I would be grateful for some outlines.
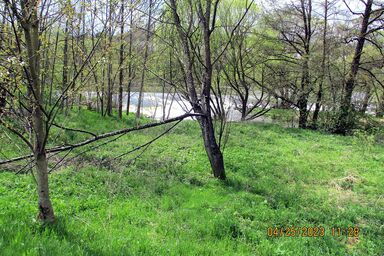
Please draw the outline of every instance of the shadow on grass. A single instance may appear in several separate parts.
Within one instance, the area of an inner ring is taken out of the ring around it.
[[[45,233],[49,236],[56,236],[59,240],[67,242],[71,244],[71,247],[76,247],[80,249],[83,254],[88,255],[98,255],[102,256],[107,254],[91,248],[87,245],[89,241],[84,239],[69,231],[68,230],[66,220],[61,217],[56,217],[55,223],[44,224],[40,224],[37,229],[37,235],[41,235]],[[69,253],[71,252],[66,252]]]
[[[261,182],[256,181],[252,182],[243,181],[234,177],[231,177],[226,180],[221,182],[222,186],[226,191],[228,193],[233,193],[246,192],[252,195],[257,196],[264,199],[268,204],[271,209],[275,209],[297,207],[303,203],[302,190],[299,186],[292,188],[285,186],[281,184],[270,184],[266,182],[260,181]]]

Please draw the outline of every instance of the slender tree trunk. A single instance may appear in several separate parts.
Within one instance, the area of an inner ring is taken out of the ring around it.
[[[248,88],[244,87],[245,91],[244,96],[242,96],[240,97],[241,103],[241,121],[245,121],[248,114],[248,110],[247,103],[248,105],[249,92]]]
[[[41,72],[41,81],[42,91],[44,91],[45,86],[48,75],[47,71],[49,67],[50,63],[50,54],[49,47],[46,47],[41,56],[42,61],[41,65],[45,67],[43,67],[43,72]],[[44,40],[48,40],[46,41],[51,42],[52,29],[50,28],[48,33],[48,37],[47,39],[45,34],[44,37],[43,41]],[[40,36],[42,36],[41,34]]]
[[[128,71],[128,77],[129,79],[127,89],[127,98],[126,115],[129,115],[130,105],[130,97],[132,82],[134,74],[133,75],[132,61],[133,57],[132,53],[133,39],[133,9],[132,5],[134,4],[134,0],[131,0],[130,15],[130,24],[129,41],[128,58],[129,56]]]
[[[211,115],[200,119],[200,125],[203,137],[204,142],[204,146],[213,172],[214,177],[224,180],[226,179],[225,169],[224,164],[223,156],[221,151],[217,143],[215,136],[213,124]]]
[[[96,87],[95,85],[96,93],[96,111],[98,112],[102,112],[100,105],[101,103],[101,97],[99,89],[98,78],[97,72],[93,70],[92,73],[93,73],[93,77]],[[92,48],[96,47],[95,46],[95,17],[97,9],[96,4],[93,9],[93,13],[92,11],[90,15],[91,21],[91,36]]]
[[[69,39],[68,36],[68,31],[69,23],[68,18],[65,25],[64,38],[63,58],[62,83],[62,91],[64,92],[66,89],[68,85],[68,57],[69,59],[68,44]],[[63,102],[62,107],[63,109],[68,106],[68,96],[66,92],[65,95],[63,97]]]
[[[376,108],[376,117],[381,118],[383,118],[384,116],[384,92],[383,92],[380,100],[379,98],[378,101]]]
[[[79,23],[81,23],[81,29],[79,26],[79,36],[81,39],[80,46],[81,44],[81,54],[79,60],[79,66],[81,67],[83,64],[85,60],[84,59],[84,55],[85,57],[87,51],[85,43],[86,36],[85,11],[85,4],[84,0],[82,0],[81,4],[80,13],[81,13]],[[84,73],[82,69],[80,72],[80,86],[84,86],[85,81],[84,77]],[[81,110],[82,98],[82,93],[83,92],[79,91],[78,99],[79,99],[78,105],[78,109],[79,111]]]
[[[149,11],[147,25],[146,37],[144,53],[143,66],[141,80],[140,88],[139,93],[137,109],[136,113],[136,117],[139,118],[141,115],[141,110],[143,103],[143,96],[145,79],[146,67],[146,65],[148,57],[149,43],[151,35],[151,30],[152,10],[153,0],[149,0]]]
[[[25,37],[25,41],[28,55],[28,59],[29,69],[32,80],[30,86],[33,92],[31,96],[32,108],[32,115],[34,134],[34,157],[37,168],[37,180],[39,219],[45,222],[50,222],[54,221],[54,214],[52,205],[50,199],[48,182],[47,161],[45,149],[45,145],[47,136],[47,132],[42,111],[43,102],[40,77],[40,49],[39,26],[39,20],[37,14],[39,0],[31,0],[29,1],[21,1],[21,5],[23,12],[23,28]]]
[[[203,105],[203,113],[207,116],[200,120],[200,124],[204,140],[205,149],[207,153],[213,171],[214,177],[224,180],[226,179],[223,156],[221,151],[217,143],[215,135],[213,122],[211,114],[211,95],[212,77],[213,69],[211,55],[211,44],[210,38],[211,34],[210,25],[210,16],[211,2],[207,1],[206,11],[203,14],[201,3],[199,6],[199,14],[202,25],[204,42],[204,62],[203,87],[202,99]]]
[[[357,38],[357,43],[349,74],[345,85],[343,98],[341,102],[338,121],[335,132],[341,134],[346,134],[353,128],[355,120],[354,119],[354,110],[351,103],[353,91],[355,86],[355,80],[359,69],[360,61],[364,46],[366,34],[368,30],[370,15],[371,15],[373,0],[367,0],[362,22],[358,39]]]
[[[101,87],[100,91],[101,89],[100,101],[101,115],[104,116],[105,116],[104,106],[105,100],[105,72],[106,74],[105,69],[105,64],[103,64],[102,71],[102,80]]]
[[[53,85],[55,74],[55,67],[57,55],[57,51],[59,39],[59,30],[57,30],[55,42],[54,57],[52,65],[52,68],[50,80],[49,97],[49,103],[51,106],[52,102]]]
[[[0,115],[4,112],[6,105],[6,90],[1,88],[0,89]],[[5,86],[5,84],[1,84],[3,85],[0,85],[1,86]]]
[[[166,75],[164,70],[163,76],[164,82],[163,80],[162,87],[162,116],[161,120],[165,120],[166,116],[166,100],[167,102],[165,94],[166,82],[165,83]],[[168,99],[168,94],[167,97]]]
[[[307,92],[309,85],[309,74],[308,59],[308,55],[304,56],[304,58],[305,58],[303,66],[301,86],[301,90],[298,102],[299,114],[299,128],[307,128],[308,110],[307,108],[308,104],[308,92]]]
[[[182,27],[180,18],[177,12],[176,0],[170,0],[173,18],[181,43],[183,50],[183,56],[184,60],[183,67],[185,72],[186,82],[188,89],[188,95],[189,101],[195,113],[203,114],[203,117],[198,118],[204,142],[204,146],[211,166],[214,177],[224,180],[226,177],[222,152],[216,141],[211,111],[210,99],[212,76],[212,66],[210,40],[211,31],[209,27],[210,21],[210,16],[211,2],[207,1],[206,5],[206,10],[203,15],[201,2],[199,6],[199,16],[203,31],[204,41],[204,61],[203,90],[201,96],[201,103],[199,103],[197,96],[193,73],[193,64],[191,51],[187,33]]]
[[[316,100],[315,109],[313,114],[312,123],[312,127],[317,130],[319,113],[320,112],[322,99],[323,91],[323,86],[325,75],[325,65],[327,53],[327,35],[328,15],[328,0],[325,0],[324,5],[324,18],[323,39],[323,50],[322,54],[321,71],[321,75]]]
[[[6,96],[7,96],[5,88],[6,87],[6,83],[2,82],[4,83],[0,84],[0,117],[1,119],[1,115],[4,111],[6,106]],[[6,19],[6,7],[5,5],[3,11],[2,9],[3,15],[2,23],[0,25],[0,49],[4,48],[3,47],[3,43],[5,39],[3,35],[3,29],[5,25]]]
[[[108,58],[108,62],[107,81],[108,85],[107,94],[107,108],[106,113],[110,116],[112,116],[113,94],[113,87],[112,71],[113,67],[112,60],[112,53],[111,49],[112,45],[112,36],[113,38],[112,29],[112,12],[113,14],[112,5],[112,0],[109,0],[109,14],[108,21],[109,25],[108,30],[108,52],[109,50]]]
[[[123,104],[122,106],[123,98],[123,86],[124,72],[123,68],[124,52],[124,2],[123,0],[121,1],[120,20],[120,45],[119,64],[120,69],[119,72],[119,84],[118,103],[118,116],[121,120],[122,116],[122,112]]]
[[[365,84],[365,90],[366,88],[365,92],[364,97],[361,108],[361,109],[358,111],[362,114],[366,113],[367,109],[368,109],[369,101],[371,97],[371,86],[366,83]]]

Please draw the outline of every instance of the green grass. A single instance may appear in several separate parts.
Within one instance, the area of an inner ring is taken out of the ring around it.
[[[0,255],[381,255],[384,251],[384,185],[384,145],[361,137],[344,137],[304,130],[283,128],[276,125],[233,123],[230,127],[230,137],[225,149],[225,161],[228,181],[221,182],[213,178],[206,158],[197,124],[187,120],[178,126],[168,135],[155,142],[139,157],[141,150],[117,160],[110,159],[144,143],[164,131],[165,127],[128,134],[116,141],[82,155],[50,175],[51,194],[57,220],[53,226],[43,226],[35,221],[37,198],[32,175],[17,175],[5,171],[0,173]],[[134,119],[130,117],[120,121],[115,118],[100,118],[97,113],[83,110],[66,118],[61,117],[68,127],[82,127],[98,133],[133,125]],[[271,238],[267,236],[267,229],[272,226],[283,227],[323,226],[327,229],[324,237],[285,237]],[[361,230],[358,240],[345,237],[333,237],[328,230],[332,227],[351,227],[358,226]],[[87,136],[55,130],[50,145],[82,139]]]

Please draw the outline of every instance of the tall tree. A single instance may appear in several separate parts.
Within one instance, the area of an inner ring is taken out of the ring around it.
[[[180,62],[184,73],[187,90],[186,97],[190,103],[194,112],[203,115],[198,118],[204,142],[204,145],[214,176],[220,179],[226,179],[226,175],[224,165],[223,155],[215,137],[215,132],[212,115],[211,98],[212,78],[213,68],[221,54],[217,58],[213,59],[212,54],[212,35],[216,27],[216,23],[219,1],[203,0],[182,2],[174,0],[169,0],[169,5],[171,12],[174,26],[176,27],[180,45],[182,49],[182,59]],[[199,49],[199,43],[195,42],[193,37],[199,29],[195,27],[196,21],[194,16],[197,12],[197,21],[200,27],[199,34],[203,45],[201,51],[203,56],[200,56],[196,49]],[[198,59],[202,66],[202,77],[200,78],[199,72],[196,67],[195,59]],[[197,92],[198,88],[197,81],[201,79],[201,85],[200,96]],[[188,11],[188,15],[184,13],[182,19],[180,12],[181,7]],[[229,43],[224,46],[226,49]],[[235,27],[237,29],[238,23]]]
[[[32,147],[37,170],[37,183],[39,219],[45,222],[52,222],[55,218],[53,209],[50,197],[48,181],[48,168],[46,152],[47,132],[48,134],[46,123],[44,119],[44,111],[43,107],[44,103],[42,88],[40,77],[41,72],[40,65],[40,48],[41,44],[40,37],[40,20],[38,15],[39,5],[40,1],[34,0],[21,0],[20,2],[21,12],[18,11],[16,4],[7,2],[11,7],[13,13],[18,19],[22,27],[28,59],[27,72],[29,76],[28,83],[28,87],[31,92],[29,95],[30,109],[32,114],[33,140],[33,144],[28,144]]]
[[[113,22],[112,15],[114,12],[114,7],[113,0],[108,0],[107,2],[108,16],[107,20],[108,24],[108,32],[107,47],[109,54],[108,53],[107,74],[107,107],[106,111],[107,115],[112,116],[113,98],[114,80],[112,76],[113,67],[112,56],[112,52],[113,28]]]
[[[125,3],[124,0],[121,0],[120,5],[120,41],[119,62],[119,83],[118,104],[118,116],[121,120],[122,116],[122,111],[123,103],[122,105],[123,99],[123,89],[124,71],[123,67],[124,57],[124,7]]]
[[[363,13],[360,28],[360,32],[358,37],[356,46],[352,62],[350,67],[350,71],[347,78],[344,89],[344,95],[340,107],[338,121],[336,125],[336,133],[345,134],[349,132],[353,128],[355,120],[354,119],[353,108],[351,103],[352,97],[353,92],[355,87],[356,77],[359,69],[361,57],[363,52],[364,44],[365,43],[369,25],[370,25],[370,17],[372,13],[372,8],[373,0],[368,0],[364,3],[365,5],[365,9]]]
[[[133,78],[134,77],[133,62],[133,43],[134,23],[133,15],[134,5],[134,0],[131,0],[130,5],[130,9],[129,7],[130,13],[129,17],[130,19],[129,26],[130,32],[129,30],[128,55],[128,78],[127,93],[126,114],[127,115],[129,115],[130,105],[130,96]]]
[[[284,59],[288,64],[297,64],[297,71],[300,75],[299,79],[294,78],[296,81],[291,85],[294,85],[297,96],[296,102],[292,102],[299,110],[299,128],[307,128],[307,123],[309,111],[308,106],[309,96],[313,89],[310,71],[310,64],[312,45],[312,37],[314,33],[313,18],[313,5],[312,0],[300,0],[300,1],[286,5],[271,15],[269,23],[271,27],[280,33],[280,40],[287,46],[287,53],[284,54]],[[280,96],[282,100],[286,100],[286,98]],[[293,69],[295,65],[290,65]],[[294,55],[293,59],[290,55]]]
[[[322,100],[323,96],[323,86],[325,78],[326,72],[326,64],[328,48],[327,38],[328,22],[329,11],[330,5],[329,0],[325,0],[324,3],[324,21],[322,39],[322,50],[321,67],[321,71],[316,99],[315,108],[313,115],[312,122],[312,126],[313,128],[317,128],[318,123],[318,119],[321,107]]]
[[[151,30],[152,22],[153,0],[149,0],[148,15],[147,23],[146,28],[146,33],[144,50],[143,63],[140,86],[139,91],[138,102],[137,106],[136,117],[139,118],[141,114],[141,109],[143,106],[143,99],[144,87],[146,70],[147,60],[148,60],[149,48],[150,39],[152,34]]]

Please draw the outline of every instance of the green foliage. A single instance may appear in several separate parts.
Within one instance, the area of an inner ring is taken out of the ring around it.
[[[58,222],[51,226],[41,226],[35,219],[37,200],[34,182],[31,175],[17,175],[7,172],[0,172],[0,255],[245,255],[379,255],[384,251],[383,240],[384,205],[382,181],[384,177],[384,148],[369,138],[369,152],[365,154],[360,142],[361,137],[343,137],[305,130],[283,128],[276,125],[270,125],[233,123],[230,130],[231,135],[225,150],[225,160],[229,179],[223,183],[213,178],[203,147],[198,126],[195,122],[185,121],[146,150],[139,158],[134,158],[139,152],[117,160],[110,159],[146,142],[166,129],[162,127],[126,135],[116,141],[85,154],[50,175],[52,198]],[[120,121],[114,118],[101,118],[95,113],[83,110],[78,113],[71,113],[66,120],[66,126],[85,128],[98,133],[118,128],[132,126],[134,121],[131,117]],[[284,227],[323,226],[328,230],[323,238],[295,237],[268,238],[267,227]],[[332,237],[329,231],[330,227],[345,227],[358,226],[362,231],[357,241],[344,237]],[[53,134],[59,135],[60,141],[77,140],[86,135],[69,134],[54,130]],[[108,164],[100,162],[107,159],[112,161]]]

